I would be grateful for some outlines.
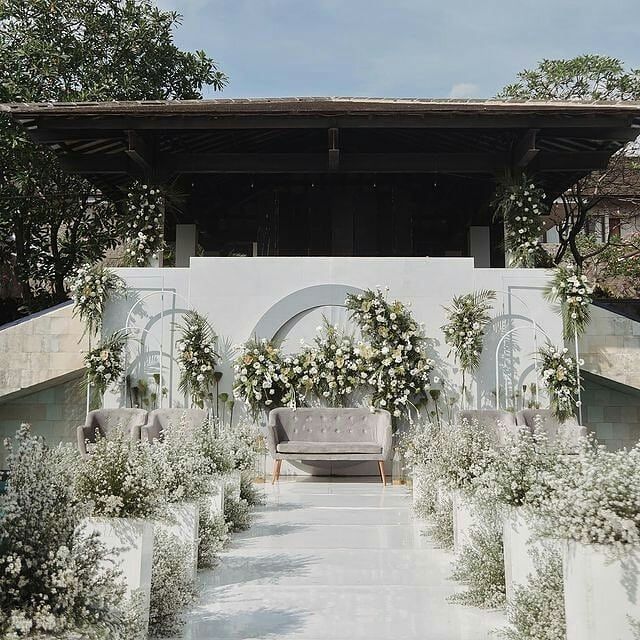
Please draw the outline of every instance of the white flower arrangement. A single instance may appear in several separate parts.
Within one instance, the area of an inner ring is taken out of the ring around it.
[[[84,354],[84,359],[88,383],[94,386],[100,396],[111,386],[116,385],[120,382],[124,372],[124,355],[126,344],[126,334],[122,332],[115,332],[96,346]]]
[[[492,461],[492,443],[489,434],[475,421],[464,419],[440,431],[438,442],[433,451],[433,461],[435,474],[449,489],[462,491],[468,494],[474,494],[478,488],[480,482]]]
[[[187,425],[183,416],[178,424],[170,424],[163,432],[163,440],[154,442],[150,449],[151,460],[155,470],[155,475],[159,479],[164,500],[170,503],[197,500],[210,491],[210,477],[211,468],[201,446],[202,442],[195,431]]]
[[[100,264],[85,264],[78,269],[71,281],[71,295],[74,302],[74,315],[78,315],[85,324],[90,337],[100,332],[105,307],[108,300],[124,295],[126,288],[124,281],[111,270]]]
[[[179,630],[182,623],[182,611],[196,600],[197,592],[195,582],[190,576],[187,567],[191,561],[190,556],[189,546],[176,536],[157,530],[154,534],[153,561],[149,621],[149,635],[153,637],[175,635]]]
[[[578,271],[574,265],[570,264],[566,266],[559,266],[554,269],[554,274],[549,286],[544,293],[551,302],[559,302],[565,339],[571,339],[576,335],[581,336],[588,326],[590,315],[590,306],[594,289],[586,276]]]
[[[265,339],[253,339],[243,345],[241,352],[234,365],[235,378],[234,387],[234,398],[243,400],[250,408],[254,416],[278,406],[296,406],[296,396],[294,382],[293,359],[283,357],[280,351],[272,342]]]
[[[454,354],[454,360],[460,364],[462,371],[462,393],[465,394],[465,376],[467,372],[473,372],[478,368],[483,348],[483,343],[486,326],[490,321],[489,311],[496,296],[495,291],[489,290],[482,290],[460,296],[455,296],[450,307],[444,307],[447,314],[448,323],[441,327],[445,337],[445,341],[450,347]]]
[[[430,463],[440,437],[440,431],[438,427],[427,423],[423,421],[416,421],[400,434],[399,439],[399,447],[408,467],[414,469],[427,467]]]
[[[503,218],[505,225],[505,242],[506,248],[511,257],[511,265],[521,267],[535,267],[537,256],[541,250],[540,239],[543,229],[541,217],[547,208],[545,201],[546,195],[543,190],[524,175],[519,182],[502,186],[494,203],[497,216]]]
[[[109,432],[108,436],[98,438],[95,444],[88,444],[89,455],[82,462],[79,468],[76,481],[76,490],[78,498],[84,502],[91,504],[93,515],[120,518],[146,518],[157,514],[163,503],[163,483],[153,462],[151,447],[148,443],[134,441],[124,429],[117,427]]]
[[[85,511],[73,494],[73,484],[69,482],[70,472],[63,465],[69,458],[58,459],[58,450],[50,450],[41,438],[32,436],[28,425],[22,425],[8,454],[9,476],[7,489],[0,511],[0,636],[8,640],[23,638],[79,637],[88,638],[108,637],[116,639],[133,638],[126,626],[124,591],[119,572],[105,564],[106,552],[96,536],[88,535],[79,527]]]
[[[126,254],[132,264],[139,267],[147,266],[150,260],[157,258],[163,248],[162,193],[159,188],[136,182],[130,186],[126,204],[128,218],[127,227]]]
[[[571,464],[566,464],[546,474],[544,481],[550,488],[549,498],[542,502],[538,510],[542,518],[544,532],[551,537],[570,539],[586,544],[600,544],[609,545],[613,548],[640,544],[640,508],[638,488],[640,484],[640,444],[633,449],[610,452],[601,447],[583,448],[573,459]]]
[[[215,371],[218,355],[216,351],[217,336],[205,317],[195,311],[188,311],[178,326],[178,331],[180,336],[176,342],[177,360],[180,372],[179,390],[186,394],[190,394],[192,400],[198,407],[203,408],[207,399],[211,398],[211,392],[216,382]]]
[[[378,289],[348,295],[346,305],[359,327],[365,342],[358,344],[357,354],[362,360],[361,378],[372,388],[371,407],[389,410],[396,419],[402,416],[410,417],[412,407],[418,409],[428,401],[434,362],[426,354],[424,348],[426,339],[408,308],[399,301],[388,302],[383,291]]]
[[[539,364],[542,380],[549,393],[551,406],[555,416],[562,422],[574,415],[575,408],[579,402],[577,398],[579,383],[577,376],[575,359],[568,352],[566,347],[560,348],[549,344],[540,349],[538,353],[540,359]]]

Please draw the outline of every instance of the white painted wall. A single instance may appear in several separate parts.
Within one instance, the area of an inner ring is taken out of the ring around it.
[[[473,258],[223,257],[192,257],[189,268],[143,269],[129,268],[117,270],[140,300],[153,291],[164,291],[164,314],[160,295],[154,294],[138,305],[131,319],[132,324],[148,331],[142,345],[131,342],[130,348],[132,361],[141,354],[147,359],[149,371],[158,371],[158,343],[161,337],[164,345],[163,380],[171,390],[163,405],[181,406],[185,402],[177,391],[178,371],[170,356],[170,345],[175,339],[174,323],[180,319],[179,310],[190,306],[207,315],[220,338],[220,368],[224,374],[220,391],[231,391],[233,348],[248,339],[259,319],[278,301],[292,293],[310,286],[328,284],[349,285],[360,289],[389,286],[389,297],[411,304],[416,320],[424,323],[426,334],[432,338],[442,375],[459,385],[458,374],[448,354],[440,327],[445,321],[444,305],[450,304],[452,296],[483,288],[499,290],[495,314],[497,318],[488,335],[479,377],[483,383],[473,385],[473,406],[486,407],[495,405],[495,344],[504,330],[518,325],[525,328],[506,343],[513,355],[501,364],[507,372],[506,381],[513,390],[532,380],[534,343],[531,323],[532,317],[556,344],[561,344],[561,322],[541,296],[547,278],[546,271],[530,269],[474,269]],[[284,332],[287,336],[286,347],[296,348],[300,337],[310,342],[324,310],[315,310],[290,320]],[[106,331],[123,327],[135,295],[126,300],[116,302],[108,308],[105,319]],[[346,324],[344,313],[335,307],[324,311],[330,316]],[[105,399],[105,406],[117,406],[120,401],[119,393],[111,393]],[[174,309],[173,295],[167,292],[179,293]]]

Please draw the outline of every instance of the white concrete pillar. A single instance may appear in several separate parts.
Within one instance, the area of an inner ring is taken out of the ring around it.
[[[474,264],[475,268],[489,268],[491,265],[491,254],[490,227],[486,226],[469,226],[469,255],[474,258]]]
[[[175,267],[189,267],[190,262],[190,258],[196,256],[197,242],[197,226],[194,224],[176,224],[176,230],[175,253]]]

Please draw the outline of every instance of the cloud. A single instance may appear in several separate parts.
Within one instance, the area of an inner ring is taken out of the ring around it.
[[[458,83],[453,85],[449,93],[448,97],[453,99],[458,98],[471,98],[478,97],[480,93],[478,85],[471,83]]]

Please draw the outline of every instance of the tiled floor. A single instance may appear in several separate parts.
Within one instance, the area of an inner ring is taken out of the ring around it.
[[[201,602],[187,617],[183,639],[237,640],[258,639],[315,640],[481,640],[490,638],[490,631],[504,623],[501,614],[449,604],[445,599],[459,587],[449,581],[451,555],[435,548],[411,517],[409,494],[404,487],[382,487],[380,483],[362,481],[295,479],[284,478],[276,488],[266,484],[267,504],[256,513],[255,523],[249,531],[236,536],[215,570],[201,573]]]

